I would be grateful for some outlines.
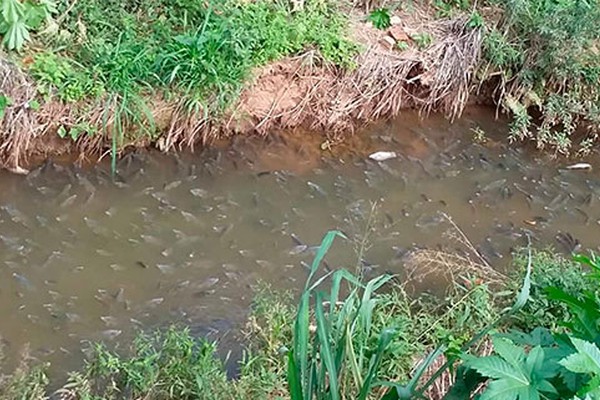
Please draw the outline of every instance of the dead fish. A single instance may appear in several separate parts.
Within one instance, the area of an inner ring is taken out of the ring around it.
[[[66,318],[69,322],[73,323],[81,321],[81,317],[79,314],[75,313],[70,313],[68,312],[64,314]]]
[[[588,163],[577,163],[565,167],[565,169],[570,170],[580,170],[591,171],[592,169],[592,165]]]
[[[72,187],[72,186],[70,183],[66,185],[65,186],[62,191],[58,194],[57,198],[61,198],[67,196]]]
[[[555,236],[556,241],[560,244],[567,253],[573,253],[579,250],[581,247],[580,241],[576,239],[569,233],[560,232]]]
[[[379,151],[374,153],[373,153],[368,156],[369,159],[380,162],[395,158],[397,157],[397,153],[392,151]]]

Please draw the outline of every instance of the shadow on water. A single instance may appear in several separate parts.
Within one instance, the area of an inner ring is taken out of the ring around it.
[[[488,263],[501,270],[509,267],[511,250],[525,244],[525,235],[530,234],[537,246],[552,245],[565,252],[592,246],[600,217],[600,178],[596,172],[567,171],[560,162],[504,143],[506,129],[488,111],[473,109],[453,125],[434,115],[424,121],[407,112],[400,120],[378,124],[344,142],[323,144],[322,136],[298,132],[271,136],[267,141],[239,137],[233,143],[197,153],[167,156],[150,152],[133,152],[120,160],[116,180],[112,182],[107,164],[84,169],[47,162],[26,177],[0,174],[0,316],[9,369],[14,366],[24,345],[29,342],[32,355],[67,370],[82,362],[81,348],[91,341],[104,341],[118,349],[126,345],[136,330],[181,323],[191,326],[194,334],[221,340],[239,356],[239,329],[246,318],[256,282],[262,279],[281,289],[297,289],[306,277],[306,268],[323,233],[334,228],[344,231],[352,240],[337,243],[327,258],[327,268],[358,267],[371,275],[386,271],[403,274],[403,258],[412,248],[457,249],[457,243],[443,234],[448,225],[440,213],[450,214]],[[372,161],[365,156],[374,151],[395,151],[399,157],[382,162]],[[489,133],[486,144],[473,144],[471,130],[478,126]],[[428,277],[425,285],[433,288],[441,284]],[[365,250],[357,263],[356,249]],[[371,212],[374,201],[378,204],[376,214]]]

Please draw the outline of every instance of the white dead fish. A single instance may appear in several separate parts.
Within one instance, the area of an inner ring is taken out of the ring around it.
[[[398,155],[394,152],[388,151],[379,151],[369,155],[370,160],[371,159],[379,162],[384,161],[398,157],[396,156]]]
[[[587,163],[575,163],[577,164],[570,165],[566,167],[565,168],[565,169],[570,170],[584,170],[588,171],[592,170],[592,168],[591,164]]]

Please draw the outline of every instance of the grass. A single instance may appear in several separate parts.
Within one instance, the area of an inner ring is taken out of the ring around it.
[[[309,0],[301,11],[291,12],[291,4],[281,0],[212,0],[205,2],[186,0],[130,0],[125,2],[92,0],[73,2],[63,0],[58,2],[59,29],[57,34],[39,34],[39,42],[23,60],[22,64],[35,82],[39,96],[46,102],[54,101],[67,105],[72,120],[79,121],[69,127],[59,126],[58,135],[83,143],[82,148],[96,150],[104,145],[103,138],[109,139],[113,168],[116,163],[116,154],[125,144],[143,139],[156,140],[160,132],[155,123],[156,102],[171,104],[183,115],[173,117],[216,120],[235,102],[254,68],[308,50],[317,50],[325,61],[341,68],[352,68],[359,47],[346,37],[347,20],[335,3],[328,0]],[[90,128],[82,131],[81,126]]]
[[[550,287],[558,287],[570,293],[581,293],[587,291],[593,292],[597,290],[595,283],[586,278],[587,270],[576,262],[568,259],[547,249],[533,252],[533,263],[535,267],[532,276],[531,299],[515,317],[512,326],[525,331],[530,331],[537,327],[543,327],[555,331],[560,330],[562,322],[570,318],[569,309],[564,304],[551,301],[545,295],[545,288]],[[517,251],[514,263],[519,274],[523,271],[527,262],[523,251]],[[511,290],[516,290],[513,282]]]
[[[157,92],[166,95],[184,94],[202,99],[205,105],[221,110],[234,99],[253,68],[312,47],[320,51],[327,60],[342,66],[350,66],[357,47],[344,37],[345,19],[331,3],[319,1],[308,1],[303,11],[292,13],[286,2],[263,0],[252,2],[229,0],[214,0],[210,2],[198,2],[183,0],[144,0],[140,2],[86,1],[75,3],[64,23],[66,32],[63,36],[48,38],[46,46],[59,50],[64,63],[73,62],[95,77],[95,82],[109,93],[117,93],[123,96],[128,93]],[[52,80],[34,73],[42,84],[54,84],[59,91],[68,82]],[[59,12],[65,12],[72,4],[64,1]]]

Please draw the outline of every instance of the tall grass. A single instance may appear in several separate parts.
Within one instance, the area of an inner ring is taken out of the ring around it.
[[[303,292],[301,296],[294,326],[293,345],[288,354],[288,382],[290,395],[293,400],[326,399],[336,400],[346,398],[351,393],[351,397],[361,400],[366,399],[376,382],[384,353],[397,333],[392,327],[379,333],[375,349],[370,341],[373,336],[373,311],[378,300],[372,295],[393,277],[386,275],[376,278],[363,285],[355,276],[342,269],[318,278],[315,277],[322,260],[336,236],[343,236],[340,232],[331,231],[324,238],[316,254]],[[328,292],[320,290],[327,278],[331,278],[331,286]],[[350,291],[348,295],[340,298],[343,289]],[[311,297],[315,302],[311,313]],[[313,325],[315,331],[310,333]],[[315,322],[311,325],[311,317]]]

